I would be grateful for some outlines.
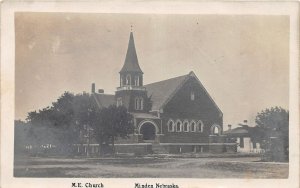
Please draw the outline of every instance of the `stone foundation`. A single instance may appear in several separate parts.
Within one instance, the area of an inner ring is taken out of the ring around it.
[[[152,153],[152,144],[150,143],[140,143],[138,144],[117,144],[115,145],[115,149],[116,153],[133,153],[137,155],[143,155]]]

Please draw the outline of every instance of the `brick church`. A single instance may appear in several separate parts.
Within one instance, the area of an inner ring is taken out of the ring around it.
[[[98,106],[100,107],[107,107],[113,104],[120,105],[124,105],[133,116],[135,129],[134,134],[131,135],[129,139],[118,139],[116,146],[116,151],[121,153],[124,152],[135,152],[138,150],[143,153],[173,153],[196,152],[219,152],[234,151],[234,143],[226,143],[226,136],[223,135],[223,116],[222,112],[201,83],[193,71],[185,75],[149,84],[144,84],[143,79],[144,74],[139,64],[134,41],[133,33],[131,31],[125,61],[119,73],[120,81],[115,95],[104,94],[100,89],[98,93],[95,92],[95,84],[92,85],[92,93]]]

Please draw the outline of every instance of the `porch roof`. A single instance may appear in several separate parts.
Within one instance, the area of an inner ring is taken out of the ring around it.
[[[135,118],[151,119],[160,119],[160,118],[152,114],[148,113],[133,113],[132,114],[134,117]]]

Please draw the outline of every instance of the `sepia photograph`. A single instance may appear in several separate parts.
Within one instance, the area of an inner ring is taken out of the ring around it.
[[[193,186],[183,186],[175,181],[179,178],[185,181],[206,179],[217,180],[235,179],[240,180],[288,180],[295,169],[291,162],[298,150],[291,149],[291,144],[299,148],[299,135],[292,141],[290,135],[299,131],[298,117],[291,102],[291,76],[296,76],[291,69],[291,16],[287,14],[213,14],[192,12],[184,13],[118,12],[70,11],[24,11],[18,8],[13,13],[13,47],[14,53],[13,71],[14,82],[12,119],[11,123],[12,179],[28,181],[34,179],[47,180],[68,178],[71,182],[65,187],[109,187],[102,179],[135,179],[128,187],[141,188],[162,188],[201,187],[200,183]],[[162,178],[166,181],[157,181],[147,182],[147,178]],[[1,135],[5,134],[2,122]],[[6,119],[2,111],[1,120]],[[143,177],[143,181],[135,180]],[[90,178],[97,178],[91,182]]]
[[[15,13],[16,42],[16,100],[14,177],[141,177],[230,178],[288,178],[288,148],[289,114],[288,110],[289,20],[287,16],[237,16],[193,15],[85,14],[55,13]]]

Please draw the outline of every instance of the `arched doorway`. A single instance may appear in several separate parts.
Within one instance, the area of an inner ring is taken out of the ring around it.
[[[155,140],[156,134],[156,127],[153,123],[149,122],[144,122],[140,127],[140,134],[144,135],[143,136],[143,140]]]

